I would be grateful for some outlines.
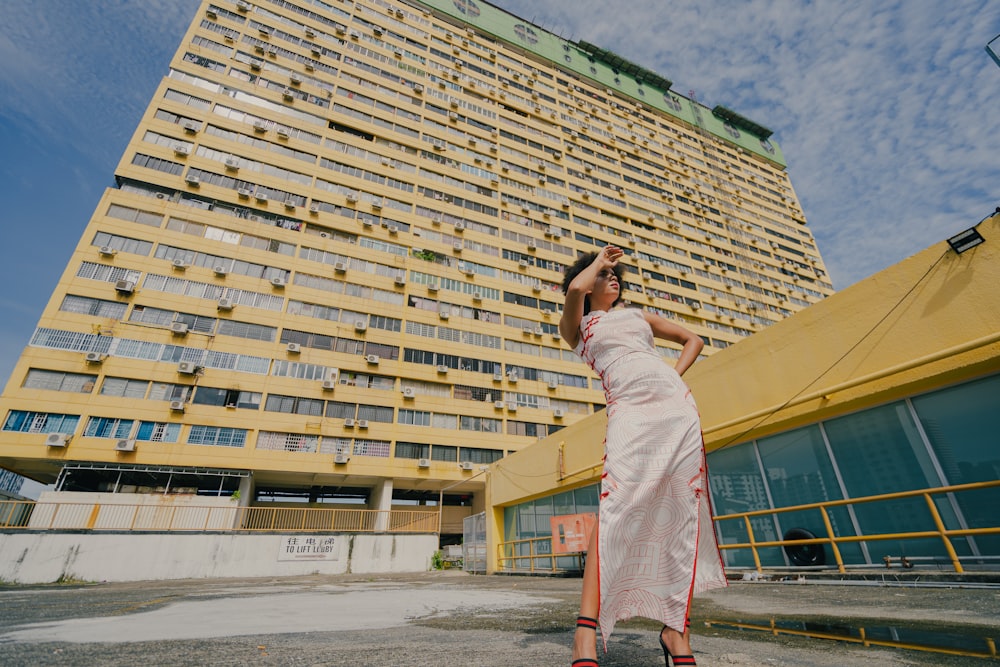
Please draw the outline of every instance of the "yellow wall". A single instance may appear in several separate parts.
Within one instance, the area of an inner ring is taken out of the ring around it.
[[[966,380],[1000,371],[1000,299],[996,287],[1000,282],[1000,217],[1000,213],[982,222],[978,229],[987,242],[958,256],[943,241],[694,365],[684,376],[698,401],[708,451]],[[501,539],[504,507],[598,481],[606,420],[602,411],[492,465],[487,485],[488,517],[487,533],[492,550]],[[579,473],[568,477],[559,475],[560,450],[563,454],[564,473]]]

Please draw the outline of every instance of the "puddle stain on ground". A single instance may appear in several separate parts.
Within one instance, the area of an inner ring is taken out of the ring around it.
[[[758,632],[851,643],[871,647],[904,649],[970,657],[1000,659],[997,649],[997,636],[984,636],[981,628],[973,628],[957,625],[949,626],[899,623],[891,625],[850,625],[835,619],[814,619],[806,621],[773,617],[768,619],[754,619],[704,620],[705,625],[713,629]]]

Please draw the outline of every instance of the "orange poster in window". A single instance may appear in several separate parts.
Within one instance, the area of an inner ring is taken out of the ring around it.
[[[592,532],[595,527],[597,518],[595,513],[584,513],[571,515],[551,516],[550,521],[552,536],[552,554],[560,554],[582,552],[586,552]]]

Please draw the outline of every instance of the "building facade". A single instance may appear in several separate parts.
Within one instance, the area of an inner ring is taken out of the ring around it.
[[[1000,408],[1000,300],[994,287],[1000,279],[1000,216],[998,212],[975,226],[985,243],[959,254],[943,241],[768,328],[742,343],[696,363],[684,374],[701,412],[716,530],[726,568],[839,566],[832,542],[806,550],[796,546],[762,546],[755,555],[745,544],[818,537],[835,538],[843,568],[912,566],[940,571],[996,569],[1000,561],[1000,520],[993,509],[1000,500],[1000,439],[996,423]],[[510,558],[498,566],[521,570],[548,567],[548,559],[528,556],[547,553],[551,516],[596,511],[605,421],[598,413],[497,463],[488,480],[491,506],[486,515],[491,555],[502,541]]]
[[[105,191],[0,399],[0,465],[67,492],[240,494],[240,503],[335,503],[376,508],[444,503],[444,533],[461,533],[461,517],[483,509],[483,467],[603,408],[601,385],[558,337],[561,271],[579,254],[613,242],[627,250],[625,299],[688,326],[706,340],[706,355],[725,348],[833,293],[771,131],[721,106],[709,108],[670,90],[670,81],[593,44],[567,41],[486,3],[469,0],[415,2],[287,0],[204,1],[115,170],[117,187]]]

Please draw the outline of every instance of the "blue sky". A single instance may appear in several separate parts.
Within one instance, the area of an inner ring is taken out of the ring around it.
[[[500,0],[495,4],[567,38],[598,44],[674,81],[674,89],[712,106],[722,104],[774,130],[788,160],[791,178],[837,289],[843,288],[975,224],[1000,203],[1000,113],[1000,68],[988,57],[984,46],[1000,32],[1000,4],[994,0],[828,2],[687,0],[629,0],[626,4],[592,0]],[[0,188],[2,239],[0,246],[0,380],[9,376],[104,189],[113,184],[113,170],[199,3],[194,0],[34,0],[5,2],[0,39]]]

